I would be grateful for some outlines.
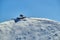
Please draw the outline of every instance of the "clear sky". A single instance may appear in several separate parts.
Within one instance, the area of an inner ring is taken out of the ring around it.
[[[0,0],[0,22],[4,21],[9,20],[12,18],[16,18],[17,17],[21,14],[22,14],[28,17],[34,17],[47,18],[55,20],[60,21],[60,0]]]

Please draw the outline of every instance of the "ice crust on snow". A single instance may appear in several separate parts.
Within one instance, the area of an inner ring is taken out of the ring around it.
[[[18,21],[20,22],[15,23],[14,20],[12,20],[0,23],[0,40],[60,40],[60,22],[59,22],[52,20],[44,18],[25,18],[25,19]],[[25,21],[24,22],[24,20],[25,20]]]

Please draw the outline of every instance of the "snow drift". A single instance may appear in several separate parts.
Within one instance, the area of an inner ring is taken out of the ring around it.
[[[15,23],[14,20],[12,20],[0,23],[0,40],[60,40],[60,22],[55,21],[53,20],[42,18],[26,18],[19,21],[20,22]]]

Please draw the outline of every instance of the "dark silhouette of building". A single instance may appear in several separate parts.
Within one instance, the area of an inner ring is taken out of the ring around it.
[[[19,18],[18,16],[16,19],[13,20],[16,22],[20,21],[22,19],[27,18],[25,17],[21,14]]]

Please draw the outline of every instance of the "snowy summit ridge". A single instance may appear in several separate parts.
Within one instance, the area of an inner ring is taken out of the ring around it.
[[[60,40],[60,22],[56,22],[56,21],[44,18],[26,18],[19,20],[17,23],[13,20],[12,20],[0,23],[0,40]]]

